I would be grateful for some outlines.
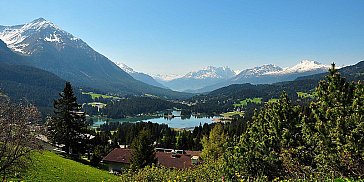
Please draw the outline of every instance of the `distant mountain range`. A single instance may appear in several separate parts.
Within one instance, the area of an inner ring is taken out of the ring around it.
[[[32,66],[51,72],[63,79],[71,82],[80,87],[86,87],[98,89],[107,92],[111,92],[117,94],[132,94],[137,95],[150,94],[170,98],[182,98],[189,97],[191,94],[176,92],[171,90],[149,85],[135,79],[116,65],[106,57],[92,49],[87,43],[60,28],[51,22],[40,18],[29,23],[13,26],[0,26],[0,39],[4,41],[10,49],[22,55],[30,62]]]
[[[240,71],[234,71],[228,67],[217,67],[209,66],[200,70],[190,72],[183,76],[177,75],[153,75],[153,81],[148,74],[135,72],[133,69],[123,64],[118,65],[125,71],[131,75],[136,79],[151,85],[162,87],[161,84],[171,89],[179,91],[195,93],[200,93],[209,92],[213,90],[233,84],[242,84],[246,83],[257,84],[267,84],[285,81],[290,81],[299,77],[327,72],[331,65],[325,65],[315,61],[308,60],[304,60],[293,66],[286,68],[282,68],[276,65],[268,64],[247,69]],[[159,82],[160,84],[156,84],[155,82]]]
[[[304,76],[327,72],[330,67],[329,65],[325,65],[314,61],[304,60],[292,67],[286,68],[284,69],[278,66],[270,64],[244,70],[234,77],[225,81],[221,82],[211,85],[205,87],[194,91],[194,92],[199,93],[208,92],[227,86],[234,84],[242,84],[246,83],[255,84],[267,84],[285,81],[289,81],[294,80],[299,77]]]

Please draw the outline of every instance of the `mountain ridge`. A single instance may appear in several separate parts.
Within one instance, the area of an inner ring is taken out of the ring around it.
[[[161,83],[157,81],[151,76],[147,74],[140,72],[134,71],[134,69],[130,67],[123,63],[119,62],[115,62],[115,64],[130,75],[135,79],[143,82],[150,85],[162,88],[164,88],[169,89]]]

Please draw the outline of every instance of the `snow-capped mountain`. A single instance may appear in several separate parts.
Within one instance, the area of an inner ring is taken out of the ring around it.
[[[16,52],[28,55],[26,56],[33,66],[53,73],[65,80],[69,81],[76,86],[97,89],[102,91],[123,94],[149,94],[168,97],[174,97],[185,96],[188,94],[174,92],[169,90],[152,86],[137,80],[121,69],[106,57],[96,51],[89,46],[84,41],[63,30],[53,23],[42,18],[39,18],[29,23],[13,26],[0,26],[0,39],[4,41],[10,49]]]
[[[284,70],[280,67],[272,64],[267,64],[265,65],[264,65],[248,69],[243,70],[233,79],[246,78],[247,78],[255,76],[260,76],[269,73],[274,72],[278,72]]]
[[[298,77],[313,74],[325,72],[330,68],[330,66],[319,63],[315,61],[304,60],[293,66],[283,69],[281,67],[271,64],[261,66],[241,71],[238,75],[231,80],[235,82],[242,83],[262,84],[293,80]]]
[[[287,74],[300,73],[316,71],[322,71],[324,72],[328,70],[331,66],[329,65],[325,65],[315,61],[309,60],[304,60],[299,63],[291,67],[279,70],[276,70],[265,73],[265,75],[283,75]]]
[[[217,67],[209,66],[199,70],[188,73],[182,77],[170,80],[171,81],[165,82],[166,86],[174,90],[183,91],[188,91],[197,89],[202,88],[209,85],[217,83],[221,81],[229,79],[235,76],[235,72],[229,68],[227,67]]]
[[[147,74],[139,72],[134,71],[132,68],[123,63],[119,62],[115,62],[115,64],[130,75],[135,79],[143,82],[147,84],[163,88],[167,88],[162,84],[156,81],[154,78]]]
[[[232,77],[235,76],[235,72],[229,68],[227,67],[217,67],[210,66],[206,67],[201,70],[196,71],[187,73],[183,78],[203,79],[213,78],[214,79],[227,79]]]
[[[63,48],[65,44],[75,46],[81,48],[86,48],[89,46],[80,39],[65,31],[61,29],[53,23],[42,18],[39,18],[23,25],[9,26],[0,26],[0,37],[13,51],[18,52],[24,54],[33,54],[34,43],[45,42],[49,42],[58,45],[59,48]]]

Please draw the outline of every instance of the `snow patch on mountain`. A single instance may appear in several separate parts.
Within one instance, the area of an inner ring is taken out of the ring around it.
[[[240,74],[242,70],[233,70],[235,74],[236,75]]]
[[[131,73],[136,73],[136,71],[135,71],[131,68],[125,64],[120,62],[115,62],[116,65],[120,68],[126,72],[130,74]]]
[[[60,35],[55,34],[51,34],[51,36],[50,34],[48,38],[48,36],[45,38],[44,39],[45,41],[52,42],[56,42],[61,43],[62,41],[60,37],[58,36]]]

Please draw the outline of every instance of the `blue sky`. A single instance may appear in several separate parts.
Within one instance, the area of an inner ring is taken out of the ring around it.
[[[364,58],[364,1],[360,0],[347,1],[343,0],[288,0],[284,1],[272,0],[256,0],[246,1],[242,0],[206,1],[187,0],[175,1],[171,0],[159,1],[155,0],[135,1],[108,1],[40,0],[25,1],[11,0],[0,0],[0,25],[7,25],[23,24],[37,18],[42,17],[53,22],[63,29],[82,39],[97,51],[105,55],[113,61],[123,62],[138,71],[150,73],[181,74],[210,65],[215,66],[228,66],[234,69],[242,69],[272,63],[284,67],[291,66],[304,59],[309,59],[328,64],[334,61],[340,65],[354,64]]]

